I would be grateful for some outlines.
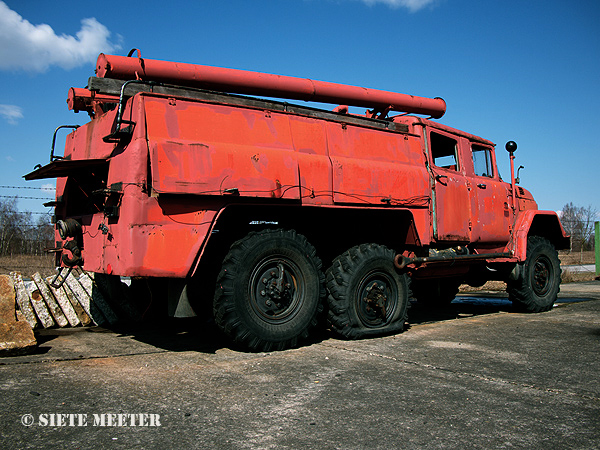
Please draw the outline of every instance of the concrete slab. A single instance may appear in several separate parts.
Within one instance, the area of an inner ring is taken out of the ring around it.
[[[425,449],[554,448],[591,449],[600,447],[600,393],[598,347],[600,336],[600,283],[563,288],[561,298],[568,301],[541,315],[513,313],[504,297],[479,293],[460,297],[446,309],[428,313],[415,304],[410,312],[414,324],[403,334],[359,341],[343,341],[325,333],[311,345],[282,352],[252,354],[236,351],[219,337],[212,325],[196,320],[168,323],[156,328],[138,328],[120,332],[101,329],[41,330],[40,354],[0,359],[0,387],[5,405],[0,420],[0,448],[78,447],[83,448],[232,448],[288,449],[305,448],[344,449],[382,448]],[[106,426],[93,422],[103,414],[125,415],[142,414],[159,416],[152,426]],[[52,415],[61,413],[63,425],[51,424]],[[77,425],[77,415],[85,415],[87,427]]]

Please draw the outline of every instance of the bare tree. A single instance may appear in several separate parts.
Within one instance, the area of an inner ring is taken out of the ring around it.
[[[563,207],[561,215],[561,221],[567,233],[571,235],[571,251],[585,251],[594,249],[594,239],[595,221],[598,220],[598,211],[590,205],[587,207],[579,207],[570,202]]]
[[[19,212],[16,205],[17,201],[16,198],[5,200],[0,200],[0,255],[7,255],[15,253],[21,253],[25,250],[23,245],[26,233],[30,224],[31,216],[29,213],[23,213]]]
[[[53,246],[54,234],[54,230],[48,215],[41,215],[35,223],[32,220],[31,212],[19,212],[16,198],[12,198],[7,200],[0,200],[0,256],[20,254],[29,254],[40,255],[44,254],[44,249]]]
[[[37,255],[41,255],[45,254],[45,249],[53,247],[54,235],[54,228],[48,216],[46,215],[40,215],[35,225],[31,226],[28,238],[30,241],[30,248],[28,253]]]

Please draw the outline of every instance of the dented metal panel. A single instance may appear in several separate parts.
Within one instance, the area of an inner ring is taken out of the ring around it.
[[[248,109],[234,109],[230,107],[174,100],[146,99],[145,104],[153,189],[159,193],[184,193],[202,195],[235,195],[274,198],[299,198],[298,166],[293,148],[288,117],[282,114]]]
[[[434,216],[436,235],[436,239],[444,241],[469,242],[471,238],[472,225],[469,187],[468,180],[460,173],[450,170],[436,168],[433,173],[435,177],[434,206]]]
[[[317,118],[289,115],[289,122],[292,142],[298,167],[299,177],[299,194],[303,205],[327,205],[332,203],[333,182],[327,135],[327,128],[333,126],[331,122],[327,122]]]
[[[428,174],[424,166],[424,158],[422,150],[409,146],[407,136],[390,133],[384,133],[358,127],[341,125],[328,127],[328,142],[333,168],[333,198],[335,203],[382,204],[416,207],[428,207],[430,195]]]

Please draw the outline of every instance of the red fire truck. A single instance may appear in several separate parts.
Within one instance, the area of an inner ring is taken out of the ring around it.
[[[498,173],[494,142],[437,123],[447,108],[443,100],[291,77],[140,58],[139,50],[126,57],[101,54],[86,89],[70,88],[68,102],[70,110],[87,112],[92,120],[68,134],[63,157],[51,153],[50,163],[25,176],[28,180],[56,177],[56,252],[63,269],[78,266],[95,273],[145,280],[168,280],[171,313],[193,313],[210,304],[216,324],[236,342],[254,351],[293,347],[307,337],[325,311],[331,328],[349,339],[403,330],[409,298],[436,303],[452,301],[461,283],[480,285],[491,279],[507,281],[509,297],[522,310],[537,312],[551,309],[559,290],[560,268],[556,249],[568,248],[569,239],[554,212],[538,210],[531,193],[518,185],[514,172],[515,142],[506,144],[511,164],[511,181],[503,181]],[[330,110],[272,100],[275,98],[335,104]],[[349,106],[368,108],[365,114],[351,114]]]

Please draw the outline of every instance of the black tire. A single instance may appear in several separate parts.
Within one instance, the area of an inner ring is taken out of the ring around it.
[[[296,346],[302,340],[307,338],[311,329],[316,326],[318,314],[322,308],[325,295],[324,275],[321,269],[322,265],[313,246],[309,244],[305,237],[292,230],[265,230],[251,233],[233,244],[223,263],[218,279],[213,306],[215,321],[219,328],[235,342],[250,350],[257,351],[281,350]]]
[[[529,236],[527,246],[527,260],[520,265],[518,279],[507,282],[507,291],[510,299],[518,310],[529,312],[541,312],[550,310],[557,299],[557,295],[560,290],[561,270],[557,251],[547,239],[537,236]]]
[[[413,297],[420,302],[438,306],[449,305],[459,292],[460,283],[453,279],[424,279],[422,280],[413,280],[411,286]]]
[[[329,307],[328,318],[333,330],[348,339],[357,339],[365,337],[400,332],[404,330],[410,293],[407,275],[398,273],[392,262],[396,252],[377,244],[363,244],[349,250],[336,258],[327,272],[328,302]]]

